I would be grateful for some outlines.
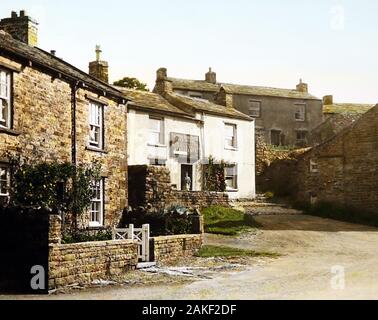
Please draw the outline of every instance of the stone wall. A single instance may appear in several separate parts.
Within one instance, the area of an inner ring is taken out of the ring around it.
[[[129,189],[130,207],[146,206],[149,202],[154,208],[165,208],[177,204],[189,207],[201,208],[214,205],[229,206],[229,196],[225,193],[221,193],[202,191],[192,192],[173,190],[171,184],[169,169],[165,167],[153,166],[129,166]]]
[[[128,271],[135,269],[138,262],[138,244],[128,240],[126,241],[108,241],[85,243],[50,245],[49,262],[49,289],[52,289],[63,286],[71,285],[75,283],[84,284],[88,284],[95,280],[104,279],[111,279]]]
[[[298,161],[296,180],[298,187],[298,192],[296,195],[297,201],[308,202],[313,201],[334,203],[344,207],[353,208],[369,212],[378,213],[378,171],[377,167],[378,159],[378,105],[364,115],[347,130],[344,131],[332,139],[304,154],[302,158]],[[314,163],[316,166],[314,171]]]
[[[31,162],[41,161],[72,162],[72,95],[71,84],[67,81],[40,68],[27,66],[25,62],[8,56],[0,55],[0,65],[10,66],[19,72],[13,72],[13,127],[10,131],[0,129],[0,162],[9,162],[7,153]],[[127,205],[127,115],[125,106],[112,99],[105,97],[99,97],[98,93],[86,87],[78,90],[76,94],[76,156],[78,164],[90,164],[97,160],[102,166],[102,175],[105,179],[105,226],[112,226],[117,224],[123,210]],[[105,147],[103,151],[90,150],[88,146],[89,128],[88,124],[89,114],[89,102],[91,98],[104,102]],[[87,227],[87,221],[90,215],[85,215],[81,225]]]
[[[138,262],[138,245],[134,242],[129,240],[123,241],[108,241],[66,244],[61,244],[61,220],[59,216],[51,215],[49,226],[49,257],[48,261],[49,269],[48,275],[49,281],[49,289],[52,289],[77,283],[82,284],[88,284],[95,280],[104,280],[113,278],[119,276],[128,271],[135,269]]]
[[[202,246],[203,242],[203,237],[200,233],[196,235],[180,235],[170,236],[156,237],[152,238],[152,245],[154,257],[154,261],[159,262],[166,262],[173,261],[181,257],[187,257],[192,256],[197,253]]]

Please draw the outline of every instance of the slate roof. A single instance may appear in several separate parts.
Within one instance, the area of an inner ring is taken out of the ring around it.
[[[370,109],[374,107],[374,105],[366,104],[362,104],[342,103],[338,103],[336,104],[328,105],[324,105],[323,108],[323,112],[326,114],[363,114],[370,110]]]
[[[225,83],[221,83],[215,84],[209,83],[203,80],[192,80],[173,78],[168,78],[172,83],[174,89],[179,90],[187,90],[198,91],[211,92],[215,93],[219,91],[222,86],[227,93],[233,94],[248,95],[265,96],[276,97],[291,98],[313,100],[322,100],[308,93],[298,91],[294,89],[284,89],[267,87],[257,86],[240,85]]]
[[[131,107],[133,106],[138,108],[161,112],[166,113],[174,114],[180,116],[191,116],[179,108],[175,106],[168,102],[168,101],[158,94],[153,93],[144,91],[128,89],[119,87],[114,87],[123,93],[125,97],[130,101],[129,103]]]
[[[183,109],[188,112],[192,113],[197,112],[203,112],[209,114],[220,116],[227,118],[232,118],[249,121],[253,121],[252,118],[244,114],[233,108],[228,108],[224,106],[218,105],[203,99],[192,98],[187,96],[173,93],[166,96],[167,100],[171,103]]]
[[[0,53],[6,52],[28,60],[37,65],[41,66],[69,77],[83,82],[87,85],[91,87],[105,92],[116,97],[122,97],[122,93],[108,84],[97,79],[91,76],[61,59],[39,48],[30,46],[13,38],[5,32],[0,30]]]

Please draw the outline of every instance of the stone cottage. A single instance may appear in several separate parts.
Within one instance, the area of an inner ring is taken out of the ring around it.
[[[174,78],[170,78],[174,92],[194,98],[206,99],[212,102],[218,103],[228,107],[232,106],[239,111],[255,119],[256,131],[257,139],[261,138],[263,142],[276,146],[297,146],[302,147],[307,145],[310,131],[322,123],[323,119],[322,108],[322,100],[310,94],[308,89],[308,85],[301,80],[295,89],[286,89],[255,86],[239,85],[218,82],[216,73],[211,70],[205,76],[205,80],[191,80]]]
[[[125,97],[129,100],[128,107],[128,117],[129,165],[140,165],[163,166],[169,169],[172,188],[176,190],[187,191],[201,191],[203,187],[203,165],[207,163],[210,156],[219,161],[223,160],[227,164],[225,172],[228,196],[233,199],[240,198],[255,198],[254,129],[254,120],[233,108],[229,108],[215,104],[203,99],[193,98],[173,92],[172,83],[168,78],[166,68],[160,68],[157,73],[157,79],[154,93],[148,93],[139,91],[124,90]]]
[[[333,203],[346,208],[355,208],[362,211],[378,213],[378,150],[377,146],[378,140],[378,104],[363,115],[359,119],[326,142],[312,149],[299,158],[295,168],[296,182],[296,199],[302,202],[314,203],[319,202]]]
[[[352,103],[334,103],[332,95],[328,95],[323,98],[323,106],[324,122],[317,127],[311,131],[309,138],[309,144],[312,146],[320,144],[326,141],[331,138],[356,121],[365,113],[375,106],[370,104]]]
[[[75,164],[89,164],[96,161],[102,164],[102,179],[93,183],[94,196],[89,210],[82,222],[82,227],[99,228],[117,224],[123,209],[127,204],[127,144],[126,131],[127,125],[126,100],[123,94],[104,81],[96,79],[97,73],[105,68],[98,57],[92,64],[98,67],[89,75],[56,56],[37,47],[38,43],[37,23],[22,11],[18,14],[13,11],[11,17],[0,21],[0,185],[0,197],[3,201],[9,196],[8,192],[12,177],[12,169],[5,154],[19,155],[32,161],[42,161],[71,162]]]

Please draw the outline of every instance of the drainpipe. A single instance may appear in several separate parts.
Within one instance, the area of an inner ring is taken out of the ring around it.
[[[79,86],[79,82],[75,82],[71,84],[71,119],[72,123],[71,134],[71,138],[72,142],[71,143],[71,157],[72,164],[76,165],[77,163],[77,146],[76,142],[77,138],[76,125],[76,117],[77,99],[76,94]]]

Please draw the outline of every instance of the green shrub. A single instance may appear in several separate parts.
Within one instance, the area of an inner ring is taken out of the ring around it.
[[[65,244],[77,243],[88,242],[103,241],[107,241],[112,240],[112,230],[108,229],[104,230],[95,231],[83,230],[79,230],[68,232],[63,234],[62,239],[62,243]]]

